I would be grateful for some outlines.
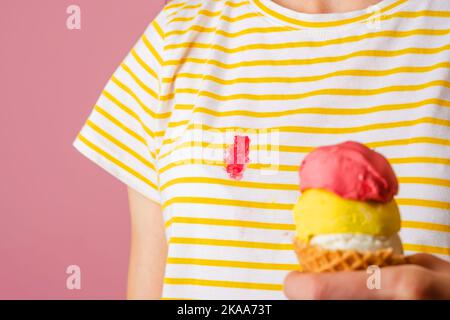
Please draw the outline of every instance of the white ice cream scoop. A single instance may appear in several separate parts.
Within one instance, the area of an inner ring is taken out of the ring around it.
[[[400,237],[396,234],[390,237],[376,236],[365,234],[357,234],[345,233],[343,234],[328,234],[315,236],[310,240],[310,244],[318,246],[325,249],[334,250],[355,250],[359,252],[372,251],[376,251],[381,249],[392,248],[395,254],[403,254],[403,249]]]

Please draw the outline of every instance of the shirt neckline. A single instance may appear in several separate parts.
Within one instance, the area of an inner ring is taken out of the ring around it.
[[[312,14],[299,12],[282,6],[270,0],[249,0],[250,4],[261,14],[275,21],[279,24],[286,25],[296,29],[326,28],[330,28],[346,26],[357,23],[369,21],[380,15],[390,14],[397,10],[409,0],[381,0],[380,2],[365,9],[341,13]]]

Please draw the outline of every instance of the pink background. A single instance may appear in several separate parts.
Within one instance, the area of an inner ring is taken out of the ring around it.
[[[124,299],[125,295],[129,239],[129,215],[126,190],[124,186],[78,153],[71,144],[111,74],[162,7],[164,0],[38,0],[0,0],[0,92],[1,96],[0,119],[0,140],[1,146],[0,171],[0,299]],[[73,264],[81,266],[81,290],[66,290],[66,267]],[[71,3],[81,7],[81,30],[67,30],[66,25],[66,9]]]

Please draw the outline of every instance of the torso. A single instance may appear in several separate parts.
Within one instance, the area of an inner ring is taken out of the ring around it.
[[[163,81],[161,112],[172,111],[172,117],[160,125],[158,170],[169,248],[164,294],[164,298],[199,298],[274,299],[283,298],[282,281],[287,272],[298,266],[291,246],[294,228],[291,209],[298,196],[298,167],[305,154],[315,147],[350,140],[362,142],[382,153],[390,160],[400,181],[399,203],[403,222],[401,236],[407,253],[428,252],[449,259],[450,229],[450,4],[437,1],[409,1],[384,12],[388,18],[381,20],[379,26],[356,22],[335,27],[299,29],[289,22],[270,15],[258,5],[260,1],[203,1],[194,1],[202,7],[189,9],[177,8],[172,18],[195,17],[189,21],[178,20],[167,24],[170,30],[186,30],[194,25],[221,30],[216,32],[192,30],[181,34],[168,34],[163,78],[177,77],[173,82]],[[230,176],[225,169],[224,153],[237,135],[250,137],[250,161],[239,181]],[[219,12],[215,15],[197,14],[198,10]],[[433,17],[428,11],[441,12]],[[276,12],[286,18],[282,9]]]

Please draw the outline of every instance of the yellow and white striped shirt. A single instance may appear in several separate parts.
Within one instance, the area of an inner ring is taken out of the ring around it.
[[[283,7],[269,0],[175,0],[166,5],[150,25],[109,81],[74,144],[78,150],[126,184],[162,205],[169,247],[163,297],[201,299],[282,299],[282,281],[287,272],[296,269],[297,261],[291,245],[294,229],[291,209],[299,194],[298,167],[305,154],[317,146],[352,140],[363,142],[385,155],[393,165],[400,182],[399,202],[403,221],[401,236],[407,253],[428,252],[449,259],[450,249],[450,1],[430,0],[385,0],[366,10],[334,14],[304,14]],[[232,146],[236,135],[250,137],[249,161],[241,179],[235,179],[226,172],[225,152]]]

